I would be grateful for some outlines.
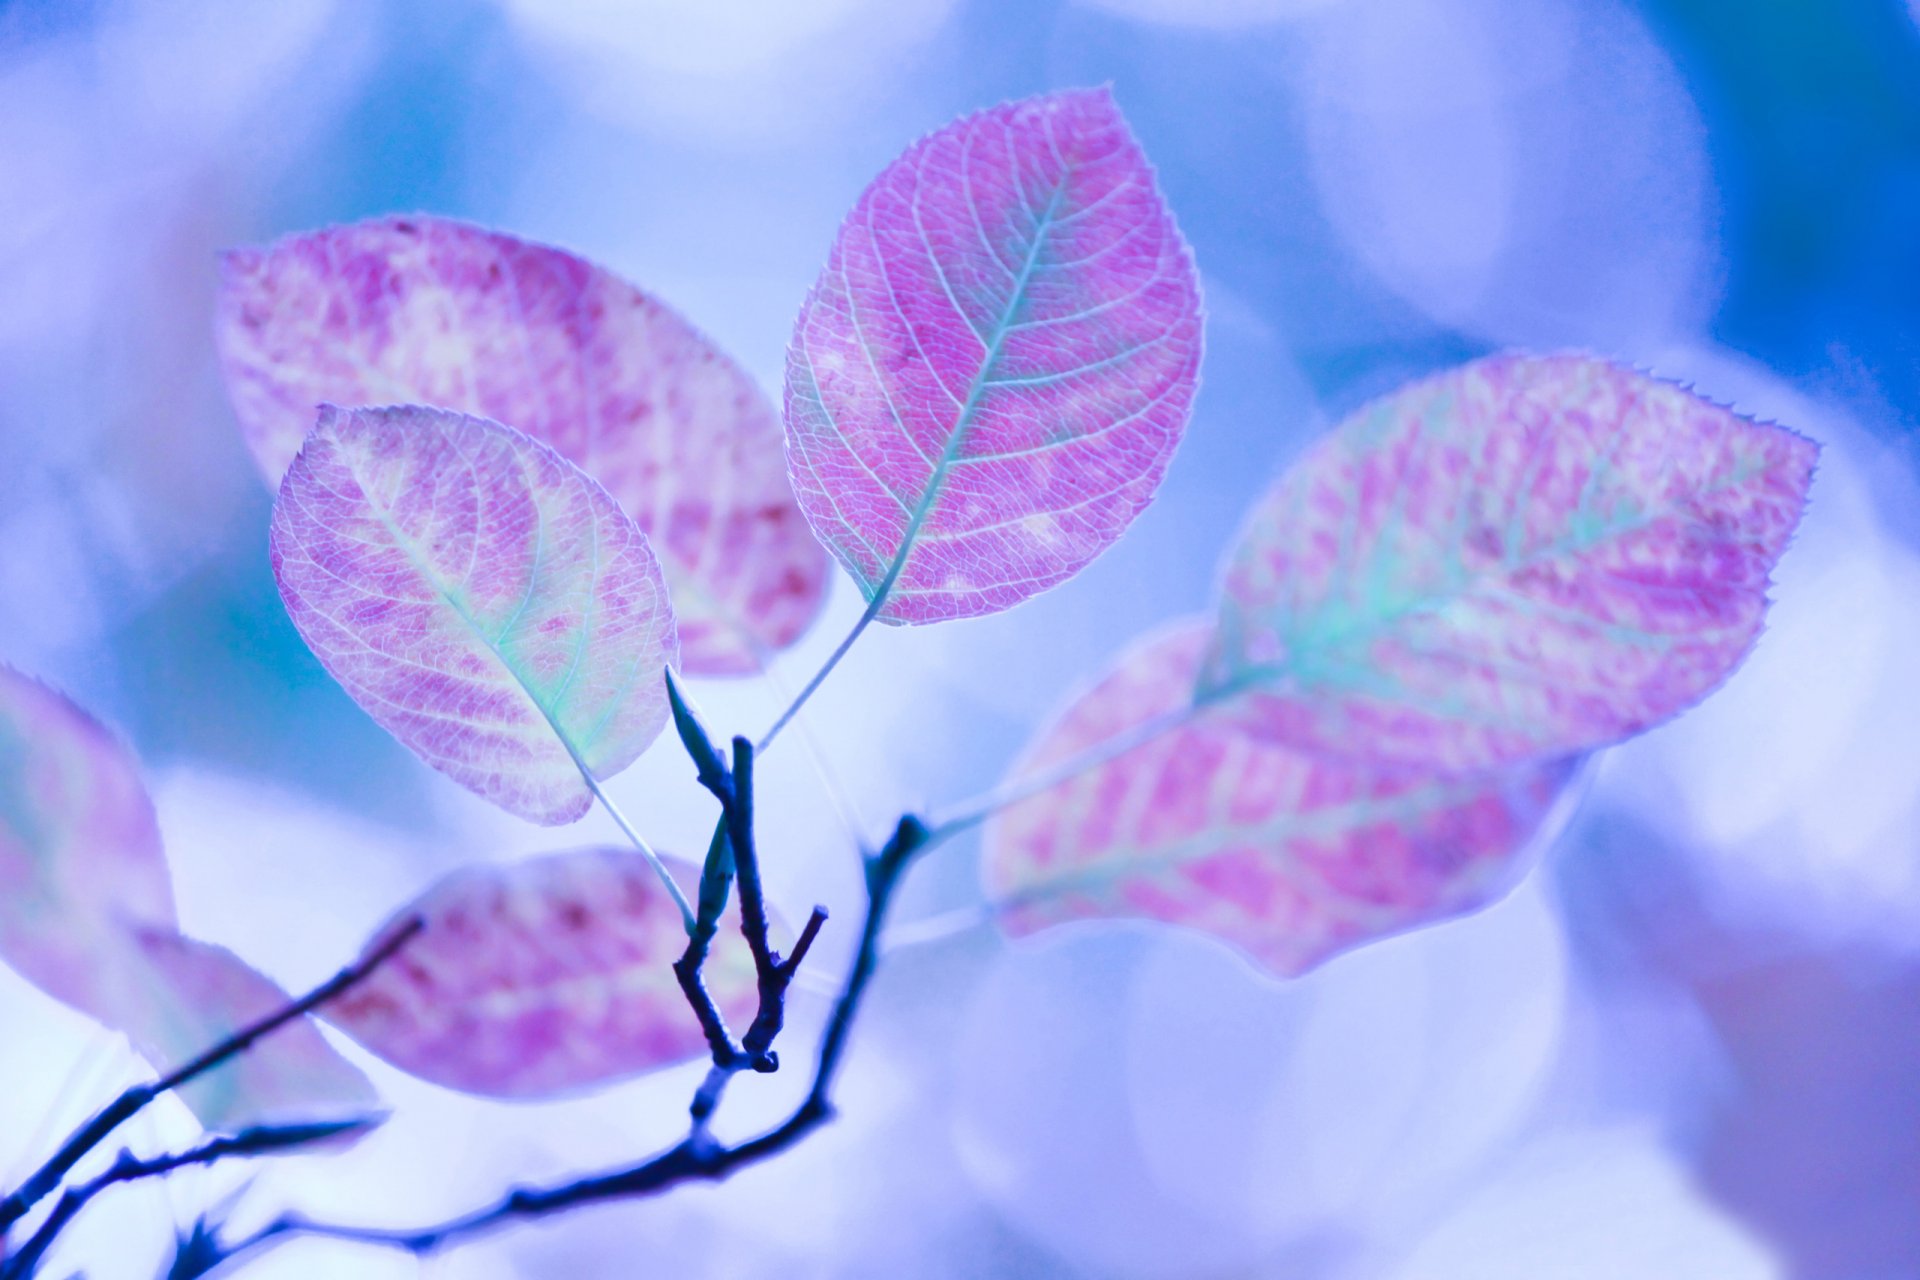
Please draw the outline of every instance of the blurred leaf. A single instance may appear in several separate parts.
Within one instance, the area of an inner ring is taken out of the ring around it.
[[[112,734],[65,697],[13,669],[0,664],[0,959],[56,998],[94,1016],[105,1017],[119,1005],[125,925],[135,922],[172,929],[176,920],[168,869],[153,808],[132,755]]]
[[[513,813],[549,826],[578,819],[592,803],[584,772],[605,778],[625,768],[660,733],[668,716],[661,671],[677,659],[674,618],[660,570],[644,534],[590,478],[546,446],[498,423],[423,407],[342,411],[328,407],[284,479],[272,521],[272,558],[288,614],[323,664],[373,717],[432,766]]]
[[[1567,754],[1615,742],[1676,714],[1712,691],[1739,663],[1761,631],[1770,574],[1805,505],[1817,446],[1786,429],[1745,419],[1686,390],[1588,357],[1504,354],[1414,384],[1361,409],[1293,466],[1257,506],[1227,562],[1219,640],[1198,690],[1202,700],[1227,698],[1248,729],[1296,746],[1358,760],[1399,761],[1452,771]]]
[[[313,423],[313,406],[420,403],[487,416],[543,441],[602,483],[648,535],[660,556],[680,620],[684,670],[701,675],[758,671],[763,653],[789,644],[807,627],[824,600],[826,560],[804,529],[780,462],[778,422],[767,397],[738,366],[671,309],[609,273],[568,253],[444,218],[412,216],[326,229],[226,255],[217,333],[229,390],[249,443],[270,482],[278,483]]]
[[[238,1028],[291,1002],[288,996],[226,951],[178,934],[168,870],[151,802],[128,750],[68,699],[11,669],[0,665],[0,958],[55,997],[129,1037],[161,1073],[196,1057]],[[270,1120],[344,1114],[360,1116],[378,1108],[379,1099],[366,1079],[332,1050],[309,1023],[288,1025],[238,1058],[179,1091],[207,1127],[231,1130]]]
[[[621,848],[590,848],[512,863],[463,869],[444,879],[396,915],[396,922],[421,917],[426,926],[395,960],[327,1008],[324,1016],[380,1057],[429,1081],[474,1093],[506,1097],[542,1097],[684,1061],[707,1052],[702,1031],[683,998],[671,966],[687,942],[678,911],[643,855]],[[757,1000],[753,960],[737,930],[724,930],[705,969],[706,982],[723,1016],[750,1017]],[[680,859],[667,859],[678,881],[691,887],[699,871]]]
[[[157,1071],[164,1072],[191,1060],[240,1029],[292,1003],[291,997],[228,950],[156,928],[134,931],[135,949],[144,962],[141,982],[128,988],[129,997],[112,1023],[124,1030]],[[230,1061],[180,1088],[180,1095],[206,1127],[231,1132],[270,1123],[348,1119],[365,1129],[368,1115],[381,1112],[380,1097],[363,1074],[338,1054],[308,1019],[301,1018],[277,1030]]]
[[[1157,190],[1152,171],[1106,89],[1058,93],[1007,104],[961,119],[915,144],[868,187],[844,224],[798,322],[789,357],[786,397],[789,469],[806,519],[857,579],[880,621],[915,624],[996,612],[1069,578],[1113,542],[1152,498],[1188,419],[1202,342],[1198,284],[1189,254]]]
[[[986,833],[985,878],[1004,927],[1017,936],[1070,920],[1128,917],[1157,920],[1209,932],[1280,975],[1295,975],[1339,951],[1487,903],[1518,879],[1522,854],[1572,769],[1569,760],[1470,776],[1439,776],[1421,770],[1356,767],[1259,740],[1216,713],[1192,721],[994,816]],[[1212,635],[1205,622],[1191,621],[1140,642],[1042,734],[1013,773],[1036,775],[1186,704]]]

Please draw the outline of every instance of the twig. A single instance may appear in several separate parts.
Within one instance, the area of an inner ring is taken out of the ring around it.
[[[721,822],[711,842],[702,874],[700,908],[687,947],[673,969],[712,1050],[712,1068],[692,1101],[693,1139],[701,1138],[705,1123],[719,1103],[731,1076],[744,1068],[767,1073],[778,1069],[772,1046],[784,1023],[785,998],[800,963],[827,918],[825,909],[817,906],[785,962],[770,948],[768,918],[758,861],[754,782],[755,748],[749,739],[738,735],[732,741],[730,763],[715,747],[703,721],[670,670],[665,678],[675,728],[695,766],[697,779],[721,804]],[[729,883],[738,878],[742,930],[755,964],[758,1001],[754,1021],[737,1045],[704,985],[700,974],[725,905]]]
[[[1196,705],[1183,706],[1141,722],[1052,767],[1011,782],[934,816],[931,826],[942,840],[979,824],[997,812],[1063,784],[1087,772],[1126,755],[1191,722],[1206,708]]]
[[[63,1229],[101,1193],[117,1184],[163,1175],[183,1167],[210,1164],[229,1157],[283,1154],[368,1127],[373,1121],[360,1118],[342,1121],[251,1128],[230,1136],[216,1137],[186,1151],[141,1159],[125,1149],[109,1169],[86,1183],[68,1189],[41,1227],[14,1255],[0,1255],[0,1280],[25,1280],[32,1275]]]
[[[196,1058],[153,1081],[128,1087],[118,1098],[80,1127],[43,1166],[0,1203],[0,1238],[36,1204],[57,1189],[74,1166],[121,1125],[159,1097],[220,1066],[285,1025],[321,1007],[362,982],[417,935],[425,924],[417,916],[392,933],[380,946],[309,993],[237,1031]]]
[[[894,892],[913,859],[928,846],[929,830],[918,818],[904,816],[884,848],[866,860],[867,906],[858,951],[822,1038],[809,1092],[781,1124],[754,1138],[730,1147],[714,1142],[700,1123],[678,1144],[639,1164],[549,1187],[515,1189],[491,1207],[429,1227],[406,1230],[368,1228],[316,1222],[291,1213],[218,1250],[216,1267],[299,1235],[317,1236],[398,1249],[422,1255],[481,1236],[511,1223],[549,1216],[584,1204],[645,1196],[690,1181],[716,1181],[790,1148],[833,1117],[831,1092],[853,1025],[875,969],[881,932]],[[797,944],[789,966],[796,963],[804,948]],[[802,940],[819,930],[811,920]]]
[[[700,908],[694,929],[681,956],[672,965],[683,993],[702,1027],[716,1069],[729,1068],[741,1052],[705,985],[701,974],[725,903],[725,888],[732,878],[731,850],[724,823],[714,832],[703,869]]]

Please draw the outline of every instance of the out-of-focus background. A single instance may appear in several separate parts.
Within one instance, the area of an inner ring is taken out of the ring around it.
[[[986,788],[1063,695],[1146,628],[1206,606],[1216,556],[1258,488],[1339,414],[1406,379],[1503,345],[1595,348],[1823,440],[1812,510],[1779,575],[1774,621],[1753,660],[1702,709],[1604,757],[1573,823],[1513,897],[1478,916],[1370,947],[1280,984],[1205,939],[1145,928],[1075,928],[1017,948],[970,929],[892,953],[841,1089],[844,1118],[804,1147],[721,1186],[582,1214],[432,1261],[303,1243],[244,1271],[255,1277],[1282,1277],[1309,1280],[1908,1280],[1920,1275],[1920,460],[1920,4],[1899,0],[0,0],[0,658],[59,682],[129,736],[150,770],[187,925],[297,988],[330,973],[404,896],[458,863],[613,837],[596,819],[563,833],[521,826],[419,765],[334,688],[283,617],[265,558],[269,497],[237,437],[209,340],[217,248],[392,210],[453,213],[577,249],[672,302],[776,389],[789,325],[846,207],[910,139],[966,110],[1053,87],[1112,81],[1198,254],[1210,310],[1203,396],[1161,498],[1120,545],[1070,585],[994,619],[868,635],[807,716],[861,829]],[[506,1183],[619,1160],[677,1137],[695,1067],[557,1104],[506,1107],[441,1092],[368,1061],[396,1118],[350,1154],[181,1177],[103,1206],[74,1232],[65,1270],[144,1279],[174,1223],[245,1185],[243,1219],[289,1204],[372,1222],[415,1223],[481,1203]],[[0,969],[0,1181],[138,1069],[124,1045]],[[804,750],[768,763],[772,888],[796,917],[816,898],[838,908],[816,971],[843,961],[858,890],[850,836]],[[711,817],[664,744],[613,788],[663,846],[694,849]],[[977,902],[975,848],[958,844],[923,868],[906,913],[934,917]],[[720,726],[757,731],[783,700],[765,685],[709,682],[696,691]],[[739,1084],[723,1129],[746,1133],[781,1112],[801,1082],[792,1072]],[[859,610],[843,580],[816,632],[779,667],[788,688],[809,673]],[[192,1131],[168,1106],[132,1135],[157,1144]],[[798,1001],[790,1056],[821,1018],[818,991]]]

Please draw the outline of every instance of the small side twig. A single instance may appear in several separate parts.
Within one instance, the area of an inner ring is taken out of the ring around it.
[[[205,1165],[234,1156],[261,1156],[283,1154],[366,1128],[373,1122],[364,1117],[340,1121],[250,1128],[233,1135],[215,1137],[185,1151],[141,1159],[126,1149],[109,1169],[89,1181],[68,1189],[36,1232],[13,1255],[0,1254],[0,1280],[24,1280],[32,1276],[59,1234],[100,1194],[115,1185],[163,1175],[183,1167]]]
[[[152,1081],[130,1087],[73,1133],[54,1155],[13,1192],[0,1201],[0,1238],[37,1204],[59,1187],[69,1172],[116,1129],[161,1096],[221,1066],[273,1032],[331,1002],[367,978],[409,942],[425,925],[417,917],[393,932],[378,948],[302,997],[240,1029],[189,1062]]]

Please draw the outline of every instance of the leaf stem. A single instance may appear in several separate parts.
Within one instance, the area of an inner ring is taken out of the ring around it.
[[[621,812],[590,770],[581,763],[580,770],[591,792],[633,845],[647,860],[681,912],[685,930],[691,937],[696,931],[696,914],[686,895],[655,851]]]
[[[1053,767],[1010,782],[952,808],[933,821],[931,843],[937,843],[972,828],[999,811],[1048,791],[1129,753],[1191,722],[1204,708],[1196,703],[1148,719]]]
[[[193,1059],[153,1081],[132,1086],[73,1133],[57,1152],[15,1191],[0,1201],[0,1237],[58,1186],[75,1165],[119,1127],[159,1097],[220,1066],[285,1025],[329,1003],[370,976],[424,928],[424,921],[417,916],[405,922],[369,954],[305,995],[242,1028]]]
[[[875,619],[887,601],[893,578],[890,574],[847,635],[819,669],[760,739],[756,749],[765,752],[847,654],[864,631]]]

